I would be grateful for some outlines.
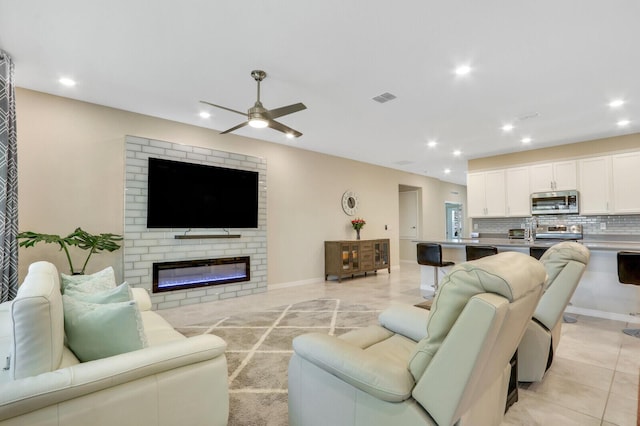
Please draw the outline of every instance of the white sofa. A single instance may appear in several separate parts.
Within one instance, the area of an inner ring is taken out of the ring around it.
[[[229,406],[226,359],[225,354],[226,343],[220,337],[205,335],[187,338],[176,331],[161,317],[152,311],[149,296],[144,289],[133,289],[134,298],[138,304],[148,344],[145,348],[101,359],[81,363],[65,344],[64,319],[59,273],[53,264],[46,262],[36,262],[29,267],[29,272],[13,301],[0,304],[0,392],[0,425],[124,426],[129,425],[223,425],[227,423]]]

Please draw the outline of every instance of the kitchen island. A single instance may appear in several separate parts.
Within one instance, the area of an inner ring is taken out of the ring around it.
[[[567,308],[567,312],[632,322],[640,323],[640,317],[635,316],[640,310],[640,287],[618,283],[617,270],[617,251],[640,251],[640,238],[636,240],[586,238],[578,241],[589,249],[591,254],[590,262]],[[547,248],[560,241],[537,239],[531,242],[520,239],[496,238],[461,238],[451,239],[416,241],[442,244],[443,250],[443,259],[458,263],[465,262],[465,245],[490,245],[498,248],[498,252],[507,251],[516,251],[528,254],[531,247]],[[432,293],[433,269],[429,266],[421,266],[421,291],[426,296]]]

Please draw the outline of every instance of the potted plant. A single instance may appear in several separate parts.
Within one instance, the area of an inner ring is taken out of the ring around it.
[[[22,240],[19,244],[20,247],[32,247],[41,242],[52,244],[56,244],[64,251],[69,264],[71,274],[84,274],[87,265],[92,255],[103,251],[113,252],[121,247],[117,242],[122,241],[123,237],[120,235],[109,233],[105,233],[94,235],[89,233],[78,227],[71,233],[64,237],[58,235],[38,233],[30,231],[22,232],[17,235],[18,240]],[[75,246],[83,250],[89,251],[80,271],[75,271],[69,251],[70,246]]]

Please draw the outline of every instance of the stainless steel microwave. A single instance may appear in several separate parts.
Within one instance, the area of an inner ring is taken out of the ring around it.
[[[552,214],[579,214],[579,195],[577,190],[568,190],[566,191],[544,192],[531,194],[531,215]]]

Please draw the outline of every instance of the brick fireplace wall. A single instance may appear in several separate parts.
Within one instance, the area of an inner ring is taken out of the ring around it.
[[[124,245],[124,278],[131,286],[146,288],[150,293],[154,309],[163,309],[259,293],[267,291],[266,185],[266,159],[174,143],[131,136],[127,136],[125,142],[125,204]],[[253,229],[148,229],[146,225],[148,161],[149,157],[259,172],[259,198],[258,229]],[[151,294],[153,262],[203,259],[234,256],[250,256],[251,265],[249,282],[213,286]],[[223,239],[175,239],[176,235],[186,234],[203,235],[240,234],[241,238]]]

